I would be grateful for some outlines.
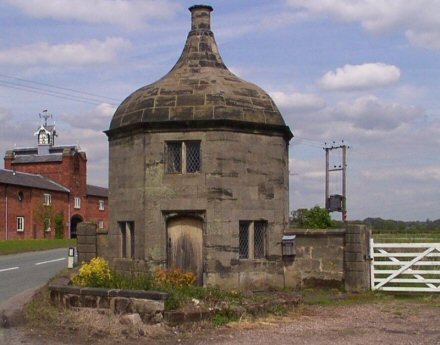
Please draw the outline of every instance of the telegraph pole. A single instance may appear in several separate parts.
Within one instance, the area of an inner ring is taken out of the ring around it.
[[[347,218],[346,197],[346,181],[347,159],[347,150],[350,146],[345,145],[343,139],[341,145],[336,145],[335,142],[330,146],[325,145],[324,149],[326,153],[326,163],[325,170],[326,168],[325,179],[325,204],[326,208],[329,212],[333,212],[337,211],[342,213],[342,220],[345,222]],[[330,173],[334,172],[341,172],[342,184],[342,189],[341,194],[336,194],[330,195]],[[342,161],[341,165],[330,168],[330,152],[333,150],[341,150],[342,157]]]

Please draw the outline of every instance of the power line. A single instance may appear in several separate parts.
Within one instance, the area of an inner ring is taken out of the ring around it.
[[[5,82],[6,81],[0,81],[0,86],[15,89],[22,91],[25,91],[38,94],[46,95],[54,97],[68,100],[96,105],[103,103],[97,100],[91,100],[84,98],[72,96],[67,94],[63,94],[47,90],[41,89],[36,88],[28,86]],[[110,104],[113,105],[115,104]]]
[[[114,98],[76,90],[44,83],[38,82],[16,77],[3,74],[0,74],[0,77],[7,78],[30,84],[40,85],[45,87],[45,88],[4,80],[0,80],[1,86],[31,92],[48,95],[51,96],[81,102],[95,104],[99,104],[105,102],[111,104],[109,105],[117,106],[117,104],[109,103],[109,100],[114,101],[120,102],[120,100]],[[56,91],[57,89],[60,90],[69,91],[68,93],[64,92]]]

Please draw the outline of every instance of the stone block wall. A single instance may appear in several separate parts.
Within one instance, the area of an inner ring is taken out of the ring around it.
[[[129,290],[94,288],[84,288],[66,285],[55,284],[50,286],[50,297],[53,304],[67,308],[91,308],[108,309],[113,313],[117,315],[128,314],[138,314],[144,323],[161,323],[164,317],[164,303],[169,294],[153,291]]]
[[[77,243],[78,259],[79,263],[91,261],[90,260],[97,256],[97,241],[96,224],[88,222],[80,222],[77,227]]]
[[[295,229],[291,233],[296,235],[296,248],[297,254],[295,258],[290,260],[284,260],[285,268],[285,286],[298,288],[309,287],[332,287],[343,288],[350,292],[360,292],[370,290],[370,262],[368,258],[369,252],[369,243],[371,236],[371,229],[363,225],[354,225],[350,224],[344,229],[315,229],[311,230]]]
[[[343,287],[344,277],[344,245],[345,229],[333,229],[329,230],[319,229],[308,230],[304,229],[296,229],[291,232],[296,235],[296,257],[291,261],[285,259],[285,280],[286,286],[297,288],[312,287]]]

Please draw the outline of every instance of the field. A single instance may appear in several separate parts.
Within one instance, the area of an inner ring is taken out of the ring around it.
[[[59,239],[55,240],[16,240],[0,241],[0,255],[15,254],[25,252],[46,250],[58,248],[65,248],[73,246],[76,246],[76,239]]]
[[[377,231],[373,230],[373,238],[376,243],[440,243],[440,231],[427,231],[423,232],[407,231],[400,231],[392,230],[394,231],[381,230]]]

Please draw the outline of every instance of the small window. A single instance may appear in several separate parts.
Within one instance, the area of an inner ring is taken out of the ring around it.
[[[254,258],[259,259],[263,259],[266,255],[266,222],[262,221],[255,221],[254,224]]]
[[[79,197],[75,197],[74,200],[74,208],[76,209],[80,209],[81,207],[81,198]]]
[[[200,141],[183,141],[181,142],[167,142],[166,145],[165,154],[166,172],[169,174],[195,173],[200,172],[201,168],[201,149]]]
[[[124,258],[134,258],[135,252],[135,241],[134,222],[119,222],[119,224],[121,235],[121,256]]]
[[[249,228],[250,222],[240,222],[239,227],[239,258],[242,259],[247,259],[249,256]]]
[[[17,231],[19,232],[23,232],[24,230],[25,222],[24,217],[20,217],[22,216],[16,218],[17,222]]]
[[[99,210],[102,211],[105,209],[105,204],[104,200],[99,200]]]
[[[180,142],[168,142],[166,148],[166,163],[167,167],[166,171],[171,174],[174,173],[181,173],[182,171],[182,143]]]
[[[51,194],[46,193],[44,194],[43,205],[46,206],[50,206],[51,204]]]
[[[186,172],[188,173],[192,173],[199,172],[200,170],[200,161],[201,163],[200,154],[200,142],[187,142],[185,143],[186,153]]]
[[[21,202],[23,201],[24,197],[24,195],[22,191],[21,190],[18,194],[18,201]]]
[[[239,221],[239,259],[264,259],[267,254],[266,249],[267,247],[266,242],[267,232],[266,234],[267,222],[265,221]]]
[[[104,229],[104,221],[103,220],[99,220],[98,223],[98,228],[100,229]]]

